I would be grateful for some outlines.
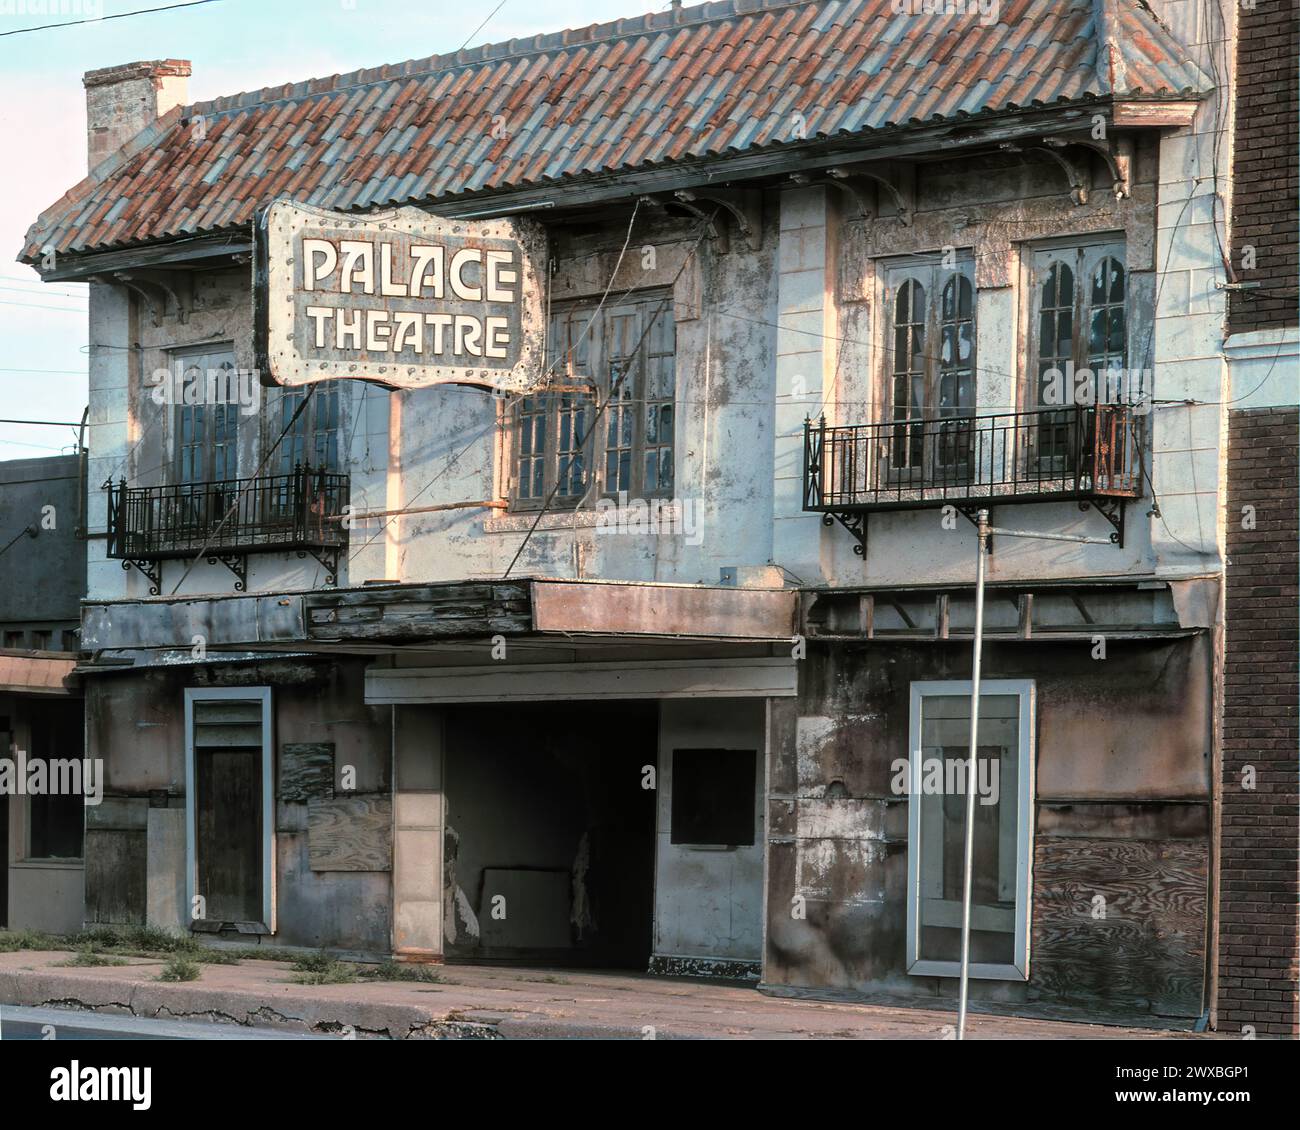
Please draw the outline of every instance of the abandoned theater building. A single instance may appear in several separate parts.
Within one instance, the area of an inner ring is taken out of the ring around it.
[[[771,993],[848,992],[936,1000],[956,993],[965,801],[952,769],[967,754],[977,511],[991,508],[995,525],[1085,541],[992,536],[988,566],[972,927],[973,997],[1014,1009],[1084,1009],[1091,1018],[1288,1030],[1286,906],[1272,964],[1220,944],[1219,877],[1250,864],[1220,833],[1223,670],[1225,435],[1234,388],[1258,388],[1244,409],[1294,411],[1268,365],[1295,329],[1253,329],[1237,354],[1225,346],[1224,264],[1215,233],[1230,180],[1233,15],[1204,28],[1193,4],[1119,0],[1015,0],[993,15],[924,12],[877,0],[728,0],[190,104],[184,60],[135,62],[86,74],[90,175],[34,223],[22,256],[48,279],[90,283],[89,578],[81,638],[87,756],[105,759],[105,797],[86,813],[84,918],[413,960],[554,964],[753,979]],[[516,348],[534,377],[514,388],[473,377]],[[1229,991],[1246,977],[1279,977],[1273,1004]]]

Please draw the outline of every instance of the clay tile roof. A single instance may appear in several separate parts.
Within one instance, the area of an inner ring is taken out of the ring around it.
[[[679,162],[827,140],[1036,106],[1107,99],[1199,98],[1212,85],[1142,0],[1001,0],[995,23],[983,23],[975,0],[948,5],[971,13],[925,14],[934,0],[911,0],[920,14],[897,14],[898,0],[719,0],[697,6],[230,96],[173,110],[121,149],[33,223],[20,258],[33,263],[48,245],[65,255],[222,232],[246,231],[259,208],[286,191],[300,202],[341,210],[427,204],[473,192],[488,194]],[[201,113],[207,120],[206,142],[195,143],[186,122]],[[792,114],[804,115],[807,136],[794,141]]]

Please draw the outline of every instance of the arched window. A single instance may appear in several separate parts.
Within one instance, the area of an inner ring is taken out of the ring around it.
[[[974,334],[974,294],[971,280],[962,276],[955,276],[946,283],[942,293],[940,339],[939,375],[936,406],[941,416],[962,415],[973,407],[975,339]]]
[[[1127,367],[1126,277],[1124,267],[1118,259],[1107,255],[1094,268],[1089,289],[1087,359],[1088,367],[1097,375],[1099,400],[1109,402],[1124,398],[1128,391],[1120,372]]]
[[[926,337],[926,290],[917,279],[906,279],[898,289],[894,304],[892,344],[893,402],[893,420],[898,423],[894,443],[894,466],[910,467],[919,465],[922,458],[923,433],[919,427],[907,426],[923,416],[926,373],[925,343]]]
[[[1027,466],[1028,474],[1058,474],[1080,466],[1079,458],[1090,446],[1094,418],[1088,410],[1093,404],[1126,400],[1142,390],[1132,387],[1127,373],[1129,320],[1127,316],[1128,286],[1122,245],[1097,241],[1079,246],[1041,250],[1034,257],[1033,363],[1037,377],[1026,407],[1041,410],[1027,440],[1035,458]]]
[[[921,263],[914,257],[887,270],[889,324],[884,338],[891,410],[887,465],[892,478],[956,481],[969,471],[971,424],[976,397],[975,296],[973,262],[966,258],[955,264],[937,259]]]
[[[1074,330],[1075,296],[1074,273],[1065,262],[1056,261],[1051,263],[1042,278],[1039,307],[1038,359],[1039,389],[1037,403],[1042,406],[1061,405],[1064,379],[1075,357],[1075,337]]]

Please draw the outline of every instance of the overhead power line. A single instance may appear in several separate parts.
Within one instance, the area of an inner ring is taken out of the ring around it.
[[[14,418],[0,418],[0,424],[25,424],[43,426],[60,426],[79,427],[81,422],[18,419]]]
[[[0,32],[0,37],[12,36],[46,30],[101,22],[133,16],[156,13],[217,2],[219,0],[186,0],[186,2],[176,3],[159,7],[113,14],[100,17],[74,20]]]

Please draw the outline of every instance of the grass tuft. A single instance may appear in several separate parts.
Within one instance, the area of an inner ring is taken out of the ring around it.
[[[354,964],[336,960],[323,950],[313,954],[300,956],[293,964],[294,975],[291,979],[295,983],[307,985],[341,984],[355,982],[357,978],[357,969]]]
[[[157,978],[159,981],[176,982],[186,982],[198,980],[202,972],[202,966],[196,961],[184,956],[176,956],[167,961]]]

